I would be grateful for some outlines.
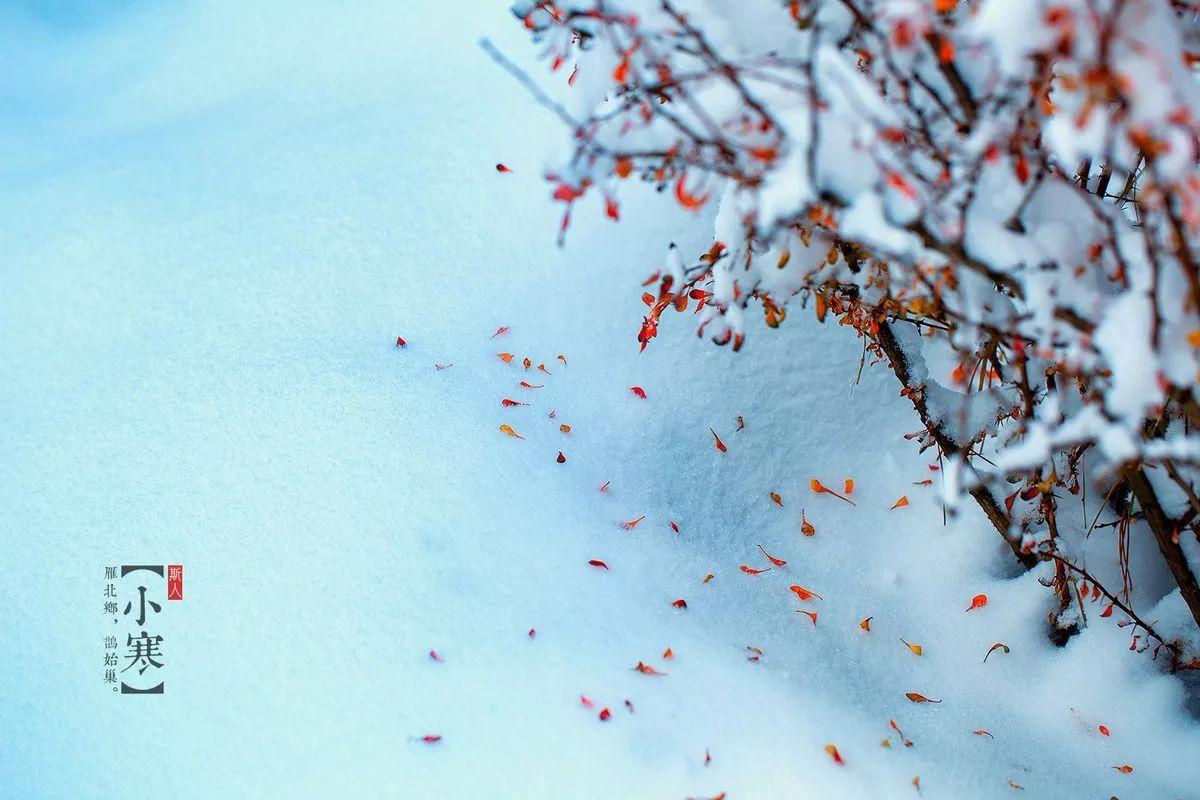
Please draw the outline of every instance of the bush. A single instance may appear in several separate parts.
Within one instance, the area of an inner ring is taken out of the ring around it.
[[[1200,346],[1200,172],[1197,160],[1197,5],[1163,0],[833,0],[721,3],[564,1],[517,3],[513,11],[541,49],[564,98],[560,103],[504,61],[571,130],[572,153],[547,176],[564,207],[563,232],[578,199],[598,192],[608,215],[617,218],[623,181],[649,181],[688,210],[716,206],[714,243],[694,260],[670,253],[637,336],[642,349],[655,337],[665,312],[695,308],[700,334],[738,350],[754,307],[773,328],[800,305],[821,321],[836,320],[864,339],[864,357],[889,365],[922,424],[910,439],[939,458],[948,508],[968,495],[981,507],[1021,566],[1044,566],[1056,599],[1049,614],[1056,637],[1065,638],[1085,619],[1083,600],[1099,598],[1132,624],[1132,649],[1166,651],[1173,667],[1200,665],[1181,637],[1158,632],[1134,611],[1128,568],[1130,542],[1147,529],[1192,620],[1200,625],[1200,498],[1194,486],[1200,459],[1197,350]],[[1094,526],[1117,533],[1118,558],[1092,573],[1080,565],[1082,542]],[[1090,527],[1065,523],[1060,508],[1070,496],[1085,498],[1090,485],[1105,498]]]

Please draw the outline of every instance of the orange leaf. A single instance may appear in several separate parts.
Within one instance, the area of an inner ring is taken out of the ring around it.
[[[715,444],[716,449],[720,452],[726,452],[727,448],[720,438],[715,432],[714,430],[710,428],[710,432],[711,432],[714,438]]]
[[[739,569],[744,572],[751,575],[757,575],[770,570],[772,568],[757,569],[750,567],[746,565],[740,565]]]
[[[527,406],[530,404],[513,400],[506,398],[502,398],[501,402],[504,407],[523,406]]]
[[[827,744],[824,749],[826,753],[828,753],[835,763],[839,765],[844,765],[845,763],[840,755],[836,746],[832,744]]]
[[[774,566],[779,567],[785,566],[787,563],[786,561],[775,557],[771,555],[759,544],[758,547],[764,555]]]
[[[809,601],[814,598],[819,599],[823,599],[820,595],[813,592],[798,585],[792,585],[788,588],[793,592],[794,592],[800,601]]]
[[[571,427],[566,424],[560,424],[559,429],[564,434],[569,434],[571,431]]]
[[[994,736],[988,731],[984,729],[976,729],[973,733],[979,736],[987,736],[994,739]]]
[[[688,210],[695,211],[702,207],[708,201],[710,194],[705,194],[700,196],[688,193],[685,188],[686,172],[681,172],[675,185],[674,192],[675,198],[682,207]]]
[[[815,528],[807,519],[803,510],[802,509],[801,532],[803,536],[810,537],[815,535]]]
[[[614,167],[614,172],[618,177],[623,179],[628,177],[631,173],[633,169],[633,163],[628,157],[620,157],[615,160]]]
[[[905,696],[913,703],[938,703],[943,702],[940,700],[935,700],[928,698],[921,694],[914,692],[907,692]]]
[[[1098,730],[1101,735],[1107,736],[1111,735],[1109,729],[1104,725],[1099,725]]]
[[[702,585],[706,584],[712,580],[714,576],[712,573],[708,573],[702,581]]]
[[[981,594],[974,595],[969,606],[965,611],[968,611],[986,606],[988,602],[986,594]]]
[[[506,424],[504,424],[499,426],[499,430],[503,433],[510,437],[520,439],[524,439],[524,437],[519,435],[512,427]]]
[[[664,659],[673,659],[673,652],[671,648],[667,647],[665,651],[663,652],[662,657]]]
[[[666,675],[665,674],[654,669],[654,668],[639,661],[633,669],[645,675],[658,676]]]
[[[842,495],[837,493],[825,486],[817,479],[813,478],[809,483],[810,490],[819,494],[829,494],[850,504],[855,505],[852,501]]]
[[[506,363],[510,363],[513,358],[514,358],[514,354],[510,353],[501,353],[497,355],[500,359]]]
[[[849,495],[853,493],[854,489],[854,482],[852,478],[847,478],[844,480],[843,491],[844,494]]]
[[[502,163],[497,163],[495,166],[496,170],[501,173],[511,173],[512,171],[511,169]]]
[[[923,649],[921,645],[917,644],[910,643],[906,641],[901,638],[900,640],[914,655],[918,656],[922,656]]]
[[[499,326],[490,338],[495,338],[505,333],[509,330],[509,326]]]
[[[812,623],[815,627],[817,623],[817,613],[801,609],[797,609],[796,612],[801,613],[809,617]]]
[[[645,520],[645,515],[643,515],[631,521],[622,523],[621,527],[626,530],[631,530],[635,528],[644,518]]]
[[[860,621],[859,626],[861,630],[870,632],[870,622],[874,617],[870,616]]]
[[[769,493],[770,498],[778,505],[781,507],[783,506],[781,496],[776,492],[773,491]]]
[[[902,495],[893,505],[889,510],[890,510],[906,506],[910,503],[909,502],[906,495]]]
[[[1114,765],[1111,768],[1119,772],[1124,774],[1128,774],[1134,771],[1133,767],[1127,764],[1123,764],[1118,766]]]

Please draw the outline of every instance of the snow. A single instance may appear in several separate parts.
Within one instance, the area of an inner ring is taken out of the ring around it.
[[[625,193],[617,225],[589,197],[575,209],[566,248],[552,246],[561,212],[540,173],[564,131],[475,46],[481,33],[522,62],[528,43],[501,4],[305,6],[219,2],[168,7],[142,3],[110,16],[3,11],[0,227],[1,291],[0,577],[11,598],[0,632],[11,645],[0,693],[0,797],[105,796],[153,785],[183,796],[611,797],[907,797],[944,798],[1011,798],[1018,783],[1029,797],[1186,797],[1200,782],[1200,733],[1182,685],[1089,608],[1089,626],[1060,650],[1047,642],[1044,620],[1052,599],[1033,574],[1011,578],[1006,547],[972,507],[943,524],[929,463],[901,438],[916,425],[889,372],[869,367],[854,386],[860,343],[848,328],[817,324],[799,305],[777,332],[746,316],[751,336],[739,354],[692,336],[692,322],[667,314],[654,346],[638,354],[639,286],[675,241],[686,255],[708,249],[713,218],[666,210],[652,193]],[[109,695],[99,682],[101,566],[130,559],[185,564],[190,596],[173,610],[169,694],[139,702]],[[852,476],[855,507],[807,489],[812,477],[835,489]],[[1148,616],[1187,622],[1176,592]],[[768,566],[756,545],[789,564],[757,576],[737,568]],[[866,228],[884,216],[862,197],[855,212]],[[824,599],[800,604],[788,585],[806,586]],[[668,675],[656,678],[630,669],[641,660]],[[553,374],[520,368],[526,354]],[[801,510],[817,534],[799,535]],[[906,691],[942,701],[913,705]]]

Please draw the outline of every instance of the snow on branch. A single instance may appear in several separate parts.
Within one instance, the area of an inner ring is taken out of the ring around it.
[[[571,151],[547,174],[553,197],[564,204],[564,233],[576,200],[592,192],[603,196],[608,215],[617,219],[622,186],[634,178],[653,184],[688,211],[715,207],[713,245],[693,259],[673,250],[646,299],[649,309],[637,338],[643,348],[656,336],[664,311],[695,308],[699,334],[739,349],[753,308],[774,328],[797,303],[834,318],[867,340],[868,352],[895,369],[924,426],[915,439],[965,471],[953,484],[974,495],[1019,558],[1058,564],[1060,581],[1071,579],[1054,517],[1056,491],[1079,492],[1085,452],[1090,476],[1133,486],[1139,505],[1156,504],[1166,530],[1154,532],[1194,618],[1200,623],[1200,590],[1178,539],[1198,536],[1200,504],[1192,487],[1200,464],[1196,387],[1200,363],[1200,169],[1197,158],[1200,129],[1200,9],[1182,0],[748,0],[734,4],[687,0],[522,0],[513,11],[535,41],[550,73],[529,88],[570,127]],[[939,381],[925,364],[935,356],[956,366]]]

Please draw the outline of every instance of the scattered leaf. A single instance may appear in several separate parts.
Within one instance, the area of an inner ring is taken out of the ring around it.
[[[505,352],[506,353],[499,353],[498,356],[504,363],[510,363],[514,357],[514,354]]]
[[[854,481],[850,478],[845,478],[843,486],[843,493],[846,495],[851,495],[854,490]]]
[[[566,462],[566,458],[563,452],[559,451],[555,461],[560,464],[561,464]]]
[[[705,585],[715,577],[712,573],[708,573],[702,581],[702,585]]]
[[[935,700],[928,698],[921,694],[914,692],[907,692],[905,695],[912,703],[938,703],[943,702],[940,700]]]
[[[502,398],[501,402],[504,407],[524,406],[528,406],[530,404],[523,402],[517,401],[507,398]]]
[[[984,729],[978,729],[974,731],[974,735],[982,736],[986,736],[993,739],[995,738],[990,732]]]
[[[777,492],[773,491],[769,493],[770,498],[779,506],[783,507],[781,496]]]
[[[1001,642],[996,642],[988,650],[983,659],[983,663],[986,663],[987,659],[995,650],[1000,649],[1006,654],[1010,653],[1010,648],[1005,644]]]
[[[592,709],[594,706],[593,702],[588,698],[581,694],[580,699],[581,705],[586,709]]]
[[[800,613],[805,615],[809,617],[814,627],[816,626],[817,622],[817,613],[801,609],[796,609],[796,613]]]
[[[823,485],[818,479],[814,478],[809,481],[810,490],[818,494],[829,494],[846,502],[851,505],[855,505],[853,501]]]
[[[639,661],[633,669],[643,674],[651,676],[664,676],[667,674],[654,669],[654,668]]]
[[[434,744],[439,742],[443,739],[441,735],[428,734],[421,737],[421,741],[427,744]]]
[[[497,328],[497,330],[488,338],[493,339],[505,333],[509,330],[509,326],[505,326],[501,326]]]
[[[603,722],[608,721],[611,717],[611,713],[609,708],[605,707],[601,709],[598,715],[599,720]]]
[[[891,510],[902,507],[907,506],[909,502],[906,495],[902,495],[890,508],[889,510]]]
[[[607,564],[601,560],[593,559],[586,562],[591,566],[608,570],[609,568]]]
[[[495,166],[496,171],[502,173],[511,173],[512,171],[511,169],[502,163],[497,163]]]
[[[720,452],[726,452],[727,448],[720,438],[710,426],[710,431],[714,439],[716,449]]]
[[[826,753],[830,755],[834,762],[839,765],[844,765],[845,763],[840,754],[836,746],[832,744],[827,744],[824,749]]]
[[[1098,728],[1099,733],[1104,736],[1110,736],[1110,731],[1106,726],[1101,724]]]
[[[802,508],[801,530],[802,536],[811,537],[815,535],[815,528],[807,519],[804,511]]]
[[[506,424],[499,425],[499,430],[506,435],[513,438],[522,439],[526,438],[516,433],[512,427]]]
[[[678,609],[687,609],[687,602],[681,598],[676,600],[672,604],[672,606]]]
[[[986,594],[977,594],[972,598],[971,602],[966,611],[968,611],[986,606],[988,601]]]
[[[1128,764],[1123,764],[1121,765],[1115,765],[1111,767],[1113,769],[1123,774],[1128,774],[1133,772],[1134,768]]]
[[[434,662],[441,663],[444,661],[435,650],[431,649],[428,655]]]
[[[798,585],[790,585],[789,590],[796,594],[799,600],[806,602],[811,600],[814,598],[819,599],[823,599],[820,595],[813,592]]]
[[[870,630],[870,623],[873,618],[874,617],[870,616],[865,618],[859,622],[859,626],[861,630],[869,632]]]
[[[559,429],[561,433],[565,434],[569,434],[571,431],[571,427],[566,424],[560,424]]]
[[[917,656],[921,656],[923,652],[922,645],[910,643],[901,638],[900,640],[913,654]]]
[[[622,523],[621,522],[621,527],[626,530],[631,530],[635,528],[641,521],[645,519],[645,514],[635,519]],[[603,486],[601,490],[603,492]],[[607,481],[605,485],[607,485]]]
[[[775,557],[770,554],[759,544],[757,546],[767,559],[776,567],[782,567],[786,565],[787,561]]]
[[[770,570],[771,568],[758,569],[750,567],[747,565],[740,565],[739,569],[745,573],[751,575],[757,575],[765,572]]]
[[[402,337],[398,336],[396,340],[396,347],[406,347],[406,341]]]
[[[646,392],[639,386],[631,386],[630,391],[638,398],[643,400],[647,399]]]

